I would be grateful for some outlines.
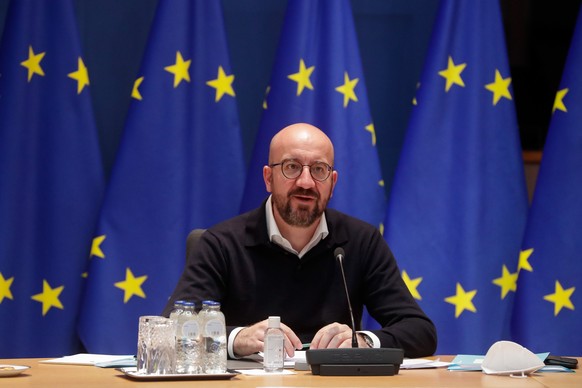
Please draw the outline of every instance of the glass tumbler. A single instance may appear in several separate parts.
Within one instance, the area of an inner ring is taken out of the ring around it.
[[[153,375],[170,374],[175,373],[175,342],[176,322],[171,319],[159,316],[140,316],[139,321],[137,348],[137,372],[141,374]]]

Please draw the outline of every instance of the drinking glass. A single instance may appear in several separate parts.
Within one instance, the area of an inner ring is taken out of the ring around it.
[[[139,321],[137,352],[137,372],[141,374],[171,374],[175,373],[175,341],[176,323],[174,320],[159,316],[140,316]]]

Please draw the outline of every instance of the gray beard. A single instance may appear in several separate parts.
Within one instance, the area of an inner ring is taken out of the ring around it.
[[[312,225],[320,218],[323,213],[323,209],[320,208],[319,203],[316,204],[312,211],[310,211],[306,208],[301,206],[296,210],[291,209],[290,201],[281,200],[283,196],[275,196],[274,194],[273,199],[274,203],[279,213],[285,222],[291,226],[302,227],[306,228]]]

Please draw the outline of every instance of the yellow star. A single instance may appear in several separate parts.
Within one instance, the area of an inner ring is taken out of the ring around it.
[[[74,72],[68,74],[68,77],[77,80],[77,93],[80,94],[84,87],[89,85],[88,71],[82,59],[79,56],[78,61],[78,70]]]
[[[485,88],[493,93],[493,105],[495,106],[502,97],[512,100],[512,97],[509,91],[509,87],[511,83],[511,77],[503,79],[500,73],[496,68],[495,73],[495,82],[485,85]]]
[[[126,269],[126,277],[124,281],[117,282],[113,285],[118,288],[124,290],[124,304],[134,295],[141,297],[145,299],[145,294],[142,289],[141,286],[145,281],[147,279],[147,275],[141,276],[136,278],[133,274],[129,268]]]
[[[95,237],[92,242],[90,257],[96,256],[101,258],[105,258],[105,256],[102,250],[101,249],[101,243],[106,239],[106,235],[101,235],[96,237]]]
[[[60,309],[64,308],[62,304],[58,298],[65,286],[62,286],[52,289],[46,280],[43,280],[43,292],[32,296],[31,299],[42,303],[42,315],[45,316],[52,306]]]
[[[451,57],[449,55],[448,62],[448,68],[437,73],[446,79],[446,84],[445,91],[448,92],[454,83],[464,88],[465,85],[461,77],[461,74],[464,70],[467,64],[465,63],[459,65],[455,65]]]
[[[359,81],[358,77],[350,81],[347,71],[344,74],[344,84],[340,86],[335,88],[335,90],[344,95],[344,99],[343,103],[344,109],[348,104],[350,100],[357,102],[358,100],[354,90],[356,86]]]
[[[504,299],[508,292],[511,291],[515,292],[517,285],[518,272],[514,273],[510,273],[506,266],[504,264],[502,267],[502,276],[493,280],[492,283],[501,287],[501,299]]]
[[[556,317],[563,307],[574,310],[574,306],[570,300],[571,296],[575,290],[575,286],[565,290],[564,290],[561,285],[559,281],[556,280],[555,285],[555,293],[544,296],[544,300],[546,300],[555,304],[554,309],[554,314]]]
[[[184,61],[181,53],[177,50],[176,57],[176,62],[174,65],[168,66],[163,69],[168,72],[174,74],[174,81],[173,85],[175,89],[180,83],[183,79],[184,80],[190,83],[189,68],[191,64],[191,60]]]
[[[560,110],[564,112],[567,112],[567,110],[563,100],[569,91],[568,87],[564,89],[560,90],[556,93],[556,95],[552,111],[552,115],[556,110]]]
[[[1,304],[5,297],[6,298],[13,300],[13,296],[10,289],[14,279],[14,277],[7,279],[4,278],[2,273],[0,271],[0,302]]]
[[[375,146],[376,144],[376,137],[374,125],[373,122],[365,127],[366,130],[371,133],[372,141],[372,145]]]
[[[419,105],[418,104],[417,100],[416,95],[413,97],[412,104],[415,106]],[[416,88],[416,90],[418,90],[420,86],[420,83],[417,83]]]
[[[24,67],[28,69],[28,82],[30,82],[34,74],[37,74],[41,76],[45,75],[43,70],[40,65],[41,60],[43,59],[46,53],[42,52],[38,54],[34,54],[32,47],[33,46],[29,46],[29,54],[28,59],[20,63]]]
[[[379,226],[379,231],[382,236],[383,236],[384,232],[384,224],[381,222]]]
[[[134,83],[132,90],[131,97],[141,101],[143,99],[141,93],[139,92],[139,88],[142,83],[144,79],[143,75],[142,77],[137,78]]]
[[[402,270],[402,277],[408,289],[413,297],[418,300],[422,300],[421,296],[417,289],[417,288],[422,281],[422,277],[411,279],[410,278],[406,271]]]
[[[455,305],[455,318],[458,318],[464,310],[468,310],[472,312],[476,312],[477,311],[475,307],[472,302],[473,297],[477,294],[477,290],[473,290],[468,292],[465,292],[462,286],[458,283],[456,285],[456,295],[445,298],[445,302]]]
[[[218,71],[217,79],[206,82],[206,84],[216,89],[215,102],[220,101],[224,94],[227,94],[234,97],[235,93],[232,87],[232,84],[236,76],[232,75],[227,76],[223,70],[222,66],[219,66]]]
[[[264,110],[268,109],[267,97],[270,91],[270,86],[267,86],[265,95],[262,106]]]
[[[529,262],[529,258],[535,249],[531,248],[526,250],[521,250],[520,252],[518,264],[518,269],[517,267],[518,272],[522,270],[526,270],[533,273],[533,269]]]
[[[303,58],[302,60],[301,58],[299,66],[299,72],[289,75],[288,74],[288,78],[296,82],[297,82],[297,96],[300,96],[303,91],[306,87],[311,90],[315,89],[314,88],[310,80],[310,77],[314,70],[316,66],[313,66],[306,68]]]

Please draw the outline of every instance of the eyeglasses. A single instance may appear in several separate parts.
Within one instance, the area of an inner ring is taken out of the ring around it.
[[[302,173],[304,167],[309,167],[309,169],[311,176],[314,180],[322,182],[328,179],[333,169],[331,166],[326,163],[322,162],[316,162],[310,165],[306,164],[302,164],[295,160],[291,159],[286,159],[281,162],[269,165],[269,167],[281,166],[281,170],[284,176],[289,179],[295,179],[299,177]]]

